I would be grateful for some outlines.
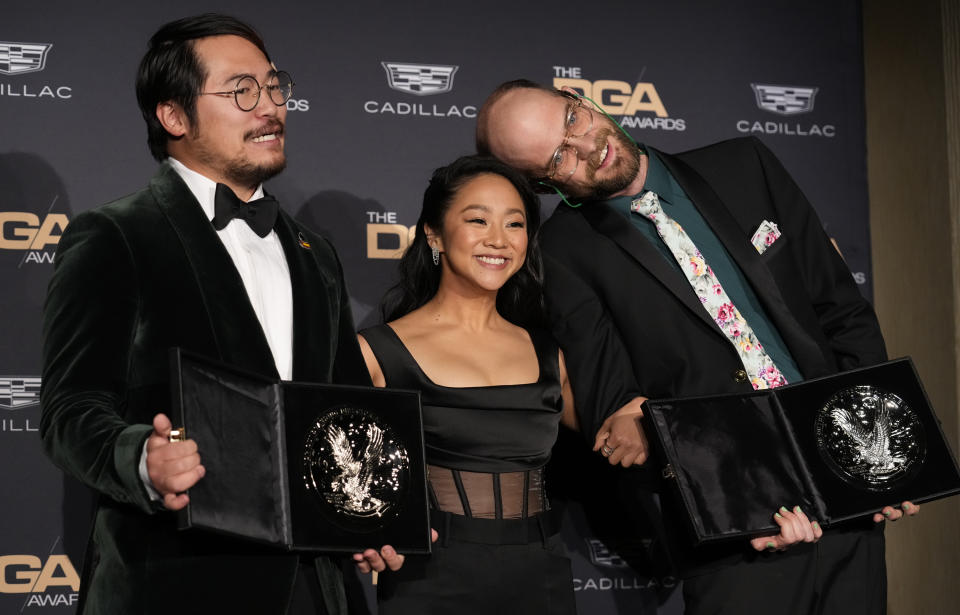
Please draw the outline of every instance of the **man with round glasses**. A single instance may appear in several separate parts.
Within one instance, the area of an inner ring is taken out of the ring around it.
[[[559,91],[524,79],[501,84],[488,98],[478,114],[477,147],[524,171],[544,191],[558,191],[564,200],[540,230],[545,257],[545,289],[553,330],[566,354],[583,433],[598,434],[597,450],[613,464],[646,445],[635,415],[603,416],[599,409],[621,407],[634,397],[665,398],[749,392],[883,362],[887,354],[877,319],[803,194],[773,154],[756,138],[736,139],[673,155],[637,143],[597,107],[571,90]],[[801,511],[781,510],[775,516],[781,535],[696,549],[689,547],[680,514],[664,499],[665,542],[683,577],[687,613],[819,613],[876,614],[885,612],[886,581],[882,524],[853,522],[823,531]],[[619,490],[637,495],[623,510],[650,509],[647,484]],[[873,521],[901,518],[902,511],[887,506]],[[617,480],[638,482],[643,473],[621,473]],[[904,502],[903,511],[914,514],[916,507]]]
[[[262,91],[266,90],[271,101],[278,106],[283,106],[292,94],[293,82],[291,76],[284,71],[273,70],[265,83],[262,87],[255,77],[247,75],[239,78],[234,89],[220,92],[201,92],[200,95],[215,95],[233,97],[239,108],[244,111],[251,111],[257,106]]]
[[[99,495],[94,528],[84,563],[80,612],[88,614],[153,613],[346,613],[340,568],[326,558],[312,558],[209,533],[178,531],[175,513],[189,503],[185,492],[207,473],[194,440],[174,438],[169,413],[168,349],[177,346],[269,377],[304,381],[370,384],[356,338],[339,262],[332,246],[283,212],[261,184],[285,168],[286,102],[292,94],[293,80],[273,65],[258,34],[249,26],[228,16],[208,14],[167,23],[152,36],[137,77],[137,99],[147,126],[148,146],[161,165],[146,189],[75,217],[60,239],[45,307],[41,436],[48,454],[65,471],[93,488]],[[401,558],[385,549],[387,564],[396,568]],[[257,458],[236,460],[247,467],[263,462]],[[226,455],[245,454],[225,446]]]

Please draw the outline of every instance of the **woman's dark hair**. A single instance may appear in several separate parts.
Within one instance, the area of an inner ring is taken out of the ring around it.
[[[155,160],[162,161],[167,157],[167,142],[170,137],[156,116],[157,105],[163,102],[174,102],[182,108],[192,126],[196,121],[196,101],[207,77],[205,70],[195,52],[194,45],[195,40],[213,36],[234,35],[247,40],[257,47],[271,61],[261,38],[252,27],[230,16],[209,13],[177,20],[164,25],[152,36],[148,44],[148,49],[140,63],[136,81],[136,95],[140,109],[147,126],[149,148]]]
[[[414,238],[399,263],[399,282],[387,292],[381,305],[384,321],[392,321],[424,305],[435,295],[439,287],[442,268],[433,264],[431,249],[426,240],[425,225],[436,231],[443,229],[443,220],[454,197],[465,184],[479,175],[494,174],[507,179],[517,191],[524,205],[528,243],[524,265],[500,289],[497,296],[497,310],[507,320],[523,327],[535,327],[543,324],[545,310],[542,290],[543,268],[538,239],[540,220],[539,199],[522,173],[492,157],[472,155],[462,157],[450,164],[435,170],[424,195],[422,210],[418,220]]]

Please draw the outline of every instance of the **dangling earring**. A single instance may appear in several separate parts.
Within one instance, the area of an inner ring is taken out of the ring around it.
[[[440,252],[437,247],[431,245],[432,258],[433,264],[437,267],[439,264],[440,256]]]

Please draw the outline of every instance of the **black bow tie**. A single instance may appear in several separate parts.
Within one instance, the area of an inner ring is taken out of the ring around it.
[[[279,205],[274,197],[267,195],[261,198],[246,203],[239,199],[228,186],[218,183],[216,187],[215,198],[215,214],[212,221],[214,228],[219,231],[225,228],[233,218],[244,220],[255,233],[262,238],[267,236],[273,228],[278,213]]]

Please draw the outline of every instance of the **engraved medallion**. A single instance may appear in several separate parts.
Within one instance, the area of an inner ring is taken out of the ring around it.
[[[859,488],[872,491],[890,490],[918,471],[922,465],[926,452],[926,441],[924,429],[916,413],[898,396],[877,387],[862,385],[840,390],[820,409],[816,418],[815,429],[818,451],[829,467],[847,483]]]
[[[370,412],[351,408],[340,408],[318,417],[306,435],[303,453],[303,477],[307,491],[313,494],[324,517],[342,528],[358,532],[371,532],[381,528],[398,514],[411,480],[410,460],[408,452],[391,429]]]

